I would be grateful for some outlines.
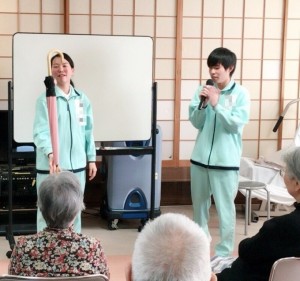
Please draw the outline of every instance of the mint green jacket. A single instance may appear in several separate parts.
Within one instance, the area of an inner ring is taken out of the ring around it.
[[[56,86],[55,90],[56,94],[58,126],[59,150],[59,165],[62,170],[74,170],[81,169],[86,167],[87,162],[91,162],[96,160],[96,155],[95,144],[93,134],[93,114],[90,102],[86,95],[72,87],[69,99],[67,100],[60,89]],[[36,146],[36,169],[44,171],[49,171],[48,154],[52,152],[48,113],[47,107],[46,94],[44,93],[37,98],[35,116],[33,128],[33,139]]]
[[[189,119],[194,127],[199,130],[191,158],[191,163],[213,169],[238,170],[240,165],[240,159],[242,152],[242,134],[244,126],[249,121],[250,101],[248,92],[245,88],[231,80],[229,84],[221,91],[220,97],[218,103],[214,108],[208,103],[207,107],[198,111],[199,99],[199,94],[203,88],[200,85],[189,105]]]

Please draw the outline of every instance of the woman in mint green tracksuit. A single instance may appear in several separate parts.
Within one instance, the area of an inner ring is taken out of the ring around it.
[[[88,168],[88,176],[90,181],[95,177],[97,170],[95,162],[96,156],[95,144],[93,134],[93,117],[92,108],[89,100],[86,95],[79,91],[75,90],[71,78],[74,72],[74,64],[71,58],[63,52],[64,58],[63,62],[58,54],[51,59],[52,80],[46,82],[47,76],[45,80],[46,88],[51,87],[55,88],[57,108],[59,146],[59,166],[61,170],[68,170],[74,172],[80,180],[82,189],[84,190],[86,179],[86,168]],[[33,135],[34,142],[36,146],[37,190],[42,182],[50,173],[57,172],[54,166],[50,133],[46,94],[44,93],[38,97],[36,104],[36,109],[34,122]],[[39,209],[37,215],[37,232],[42,230],[47,226]],[[74,221],[74,230],[79,233],[81,232],[81,214],[79,214]],[[56,82],[55,86],[53,78]]]
[[[191,191],[194,215],[194,219],[206,232],[210,238],[208,226],[209,216],[209,211],[211,204],[211,194],[213,196],[219,219],[220,235],[220,241],[216,246],[215,251],[215,255],[223,257],[230,256],[234,248],[236,214],[234,200],[237,194],[239,174],[240,159],[242,151],[242,133],[244,125],[249,121],[250,99],[246,89],[237,83],[231,78],[236,66],[236,57],[234,53],[225,48],[217,48],[210,53],[207,62],[209,69],[209,73],[214,83],[214,86],[200,86],[197,90],[189,106],[189,119],[194,127],[199,130],[191,158]],[[204,101],[202,109],[199,109],[200,98]]]

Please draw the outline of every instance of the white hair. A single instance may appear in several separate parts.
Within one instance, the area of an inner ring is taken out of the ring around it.
[[[287,176],[292,179],[293,178],[298,180],[299,182],[300,178],[300,147],[295,147],[287,150],[285,154],[283,155],[283,159],[286,165],[285,169],[286,171]]]
[[[211,277],[210,256],[210,243],[207,236],[202,229],[198,225],[185,215],[172,213],[168,213],[160,216],[152,221],[147,223],[142,231],[138,236],[135,244],[132,259],[132,281],[209,281]]]
[[[63,171],[61,172],[48,175],[42,182],[40,186],[38,191],[38,195],[37,206],[39,207],[48,227],[62,229],[67,228],[74,219],[78,213],[85,208],[83,200],[84,195],[79,181],[77,177],[74,173],[67,171]]]

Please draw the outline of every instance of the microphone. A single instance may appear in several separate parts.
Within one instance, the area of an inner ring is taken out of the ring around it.
[[[200,100],[201,98],[198,108],[198,110],[201,110],[203,107],[204,101],[205,103],[206,98],[205,96],[201,96]],[[208,79],[206,82],[206,86],[207,85],[213,86],[214,84],[214,83],[212,79]]]

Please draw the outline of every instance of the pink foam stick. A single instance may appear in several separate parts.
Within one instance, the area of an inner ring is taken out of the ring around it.
[[[49,120],[49,124],[51,139],[53,154],[53,160],[56,167],[56,171],[59,171],[59,141],[58,126],[57,109],[56,100],[56,96],[54,95],[52,96],[47,96],[47,104]],[[48,73],[51,77],[52,73],[51,68],[51,58],[53,55],[53,53],[58,53],[60,56],[63,62],[64,58],[63,53],[57,50],[51,50],[48,54]]]

